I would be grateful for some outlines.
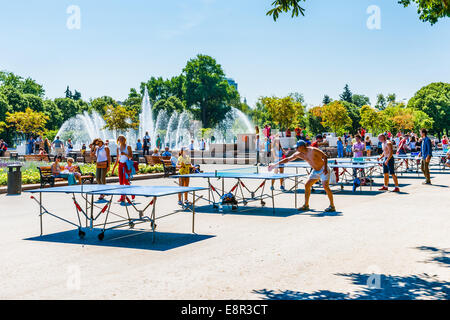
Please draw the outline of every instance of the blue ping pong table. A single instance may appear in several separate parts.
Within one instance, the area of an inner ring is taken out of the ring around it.
[[[351,176],[353,180],[358,177],[359,173],[359,179],[367,178],[369,182],[370,186],[370,190],[372,190],[373,180],[373,173],[378,164],[377,162],[356,162],[352,163],[331,161],[327,163],[330,169],[337,169],[339,176],[340,177],[348,182],[350,181],[349,176]],[[306,169],[307,172],[310,173],[312,169],[308,163],[304,161],[297,161],[295,162],[291,162],[284,165],[288,168],[295,168],[297,173],[300,168]],[[362,184],[359,184],[360,190],[362,192]],[[351,169],[353,171],[351,175],[348,171]],[[341,182],[341,191],[344,187]],[[338,169],[342,169],[341,173]]]
[[[32,194],[31,199],[35,200],[38,204],[40,209],[39,213],[40,223],[40,235],[43,236],[43,215],[46,214],[63,221],[78,228],[78,234],[81,239],[86,235],[82,224],[83,216],[86,222],[85,227],[91,230],[95,227],[101,226],[102,230],[98,237],[99,240],[103,240],[105,231],[125,227],[134,228],[134,225],[149,222],[153,233],[153,242],[155,238],[156,220],[172,215],[180,211],[180,210],[160,216],[156,217],[156,201],[160,197],[184,193],[192,193],[194,200],[191,208],[184,208],[192,211],[192,231],[194,234],[195,216],[195,194],[197,191],[206,190],[206,188],[196,187],[154,186],[134,186],[112,185],[73,185],[63,187],[45,188],[26,191]],[[73,222],[59,215],[53,213],[44,206],[43,199],[43,194],[70,194],[73,202],[78,220],[78,222]],[[126,200],[125,208],[126,216],[112,211],[113,200],[114,196],[124,196]],[[151,198],[148,204],[142,208],[138,208],[137,205],[130,197]],[[94,197],[104,195],[106,200],[94,202]],[[152,210],[149,216],[144,213],[151,207]],[[117,217],[113,222],[109,220],[110,216]],[[133,211],[129,209],[132,208],[137,215],[132,217]],[[34,196],[38,193],[38,197]],[[104,221],[100,221],[103,217]]]
[[[266,204],[265,199],[271,199],[273,214],[275,214],[275,196],[286,193],[281,191],[277,193],[271,188],[270,193],[265,193],[265,186],[267,181],[272,181],[281,179],[294,181],[294,186],[286,191],[295,193],[295,206],[297,209],[297,189],[300,182],[298,178],[306,175],[297,173],[279,173],[259,172],[259,166],[255,167],[234,169],[216,170],[215,172],[197,173],[171,176],[174,178],[202,178],[207,180],[208,186],[208,199],[202,198],[214,207],[213,208],[223,212],[223,205],[231,205],[232,210],[237,210],[240,203],[245,206],[250,202],[255,202],[259,201],[263,208]],[[251,189],[248,185],[244,183],[244,180],[258,180],[262,181],[256,189]],[[222,201],[223,196],[228,193],[233,195],[236,201],[233,205]],[[231,189],[227,192],[225,189],[225,179],[232,179],[236,180]],[[214,186],[212,182],[215,178],[221,184],[221,188]],[[218,200],[215,199],[218,195]]]

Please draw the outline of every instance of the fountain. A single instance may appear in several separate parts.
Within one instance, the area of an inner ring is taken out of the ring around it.
[[[138,138],[142,139],[147,131],[151,139],[151,145],[155,146],[156,138],[158,134],[162,141],[162,145],[169,145],[170,148],[176,150],[189,145],[192,139],[194,141],[194,145],[197,150],[202,136],[202,129],[201,122],[193,119],[192,114],[187,111],[179,113],[175,111],[170,115],[164,110],[159,111],[155,122],[153,114],[152,106],[150,102],[147,88],[145,88],[142,103],[142,109],[139,116],[140,124],[138,130],[128,130],[125,134],[130,144],[134,146]],[[66,121],[57,133],[63,141],[67,141],[68,137],[72,139],[75,149],[79,149],[83,143],[89,144],[94,139],[98,137],[114,143],[118,134],[105,129],[104,130],[105,122],[99,113],[94,111],[90,113],[85,112],[74,117]],[[232,107],[230,112],[226,116],[224,120],[214,128],[209,131],[209,135],[205,136],[205,140],[210,140],[214,136],[214,143],[234,143],[238,134],[254,133],[254,127],[246,115],[241,111]]]

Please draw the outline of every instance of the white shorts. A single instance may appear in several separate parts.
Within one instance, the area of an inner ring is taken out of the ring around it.
[[[309,176],[309,180],[316,180],[320,179],[322,183],[329,182],[330,178],[331,170],[329,167],[327,167],[328,171],[326,175],[324,172],[324,168],[323,168],[320,170],[319,171],[313,170]]]

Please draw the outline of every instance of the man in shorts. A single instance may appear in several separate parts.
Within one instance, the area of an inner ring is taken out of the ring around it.
[[[317,148],[308,146],[305,141],[299,140],[294,148],[297,150],[293,155],[267,167],[270,173],[275,168],[286,163],[299,159],[305,160],[311,167],[312,171],[305,185],[305,204],[298,210],[302,211],[306,211],[310,210],[309,205],[309,201],[312,186],[319,180],[321,180],[324,189],[330,201],[330,206],[324,212],[334,212],[336,211],[332,192],[329,186],[330,175],[332,172],[328,165],[328,159],[327,155]]]
[[[389,183],[389,174],[391,175],[394,181],[395,185],[393,192],[400,192],[398,183],[398,179],[395,173],[395,162],[392,142],[386,138],[385,134],[381,134],[377,137],[382,144],[382,148],[383,152],[378,159],[379,162],[383,157],[384,186],[378,190],[381,191],[387,191]]]

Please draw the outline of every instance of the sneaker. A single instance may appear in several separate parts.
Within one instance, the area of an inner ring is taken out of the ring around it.
[[[271,185],[270,190],[272,190],[273,192],[274,188],[273,185],[272,187]]]
[[[395,187],[393,191],[391,192],[400,192],[400,191],[399,187]]]
[[[285,191],[285,187],[283,186],[282,186],[279,188],[283,191]]]
[[[430,185],[433,183],[429,182],[426,181],[421,183],[424,185]]]
[[[389,189],[387,187],[383,186],[384,187],[377,189],[380,191],[386,191]]]
[[[183,206],[183,202],[182,201],[178,201],[178,205]]]
[[[186,207],[190,205],[190,203],[187,199],[184,203],[184,204]]]
[[[323,211],[325,212],[336,212],[336,210],[334,206],[330,206]]]
[[[309,206],[305,205],[301,206],[303,207],[298,208],[299,211],[309,211],[310,210]]]

